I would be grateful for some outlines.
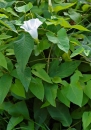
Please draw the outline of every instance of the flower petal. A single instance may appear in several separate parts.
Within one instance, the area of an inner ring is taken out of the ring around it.
[[[35,19],[36,21],[35,20],[36,24],[35,23],[37,29],[42,23],[38,18]]]
[[[28,28],[26,23],[25,23],[21,26],[19,27],[23,29],[26,31],[28,31]]]
[[[30,30],[29,32],[31,36],[35,39],[38,39],[38,34],[37,29],[33,29],[35,30]]]
[[[31,36],[35,39],[39,38],[38,37],[38,34],[37,29],[42,23],[37,17],[36,19],[32,19],[27,21],[24,21],[24,24],[21,26],[19,27],[22,28],[27,32],[30,33]]]
[[[30,29],[34,29],[36,27],[35,23],[36,25],[35,19],[31,19],[31,20],[26,21],[27,25],[29,28]]]

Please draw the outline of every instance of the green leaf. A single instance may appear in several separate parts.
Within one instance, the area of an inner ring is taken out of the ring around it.
[[[35,122],[37,122],[35,125],[35,129],[38,130],[40,126],[41,128],[42,126],[42,124],[46,122],[43,122],[46,120],[48,113],[46,108],[40,108],[42,104],[42,102],[41,102],[37,99],[35,99],[34,102],[34,110],[33,108],[34,112],[34,116]],[[41,125],[38,125],[39,124]]]
[[[60,19],[59,17],[57,24],[60,24],[62,27],[67,28],[71,28],[71,26],[67,20],[62,17]]]
[[[7,126],[7,130],[11,130],[24,119],[22,118],[24,117],[20,116],[18,117],[11,117],[9,121]]]
[[[75,72],[71,77],[71,85],[73,85],[77,83],[78,83],[80,77],[84,77],[83,76],[80,71],[76,70]]]
[[[38,64],[34,64],[31,68],[37,70],[43,68],[41,69],[45,68],[46,64],[42,63],[36,63]]]
[[[24,119],[29,119],[29,114],[26,103],[23,101],[18,101],[17,103],[13,104],[12,104],[7,107],[7,103],[5,104],[6,106],[3,107],[6,108],[7,108],[7,109],[6,110],[9,114],[15,117],[16,116],[20,116],[20,115],[24,117]]]
[[[1,34],[0,36],[0,40],[11,38],[12,36],[4,34]]]
[[[8,21],[4,21],[0,20],[0,23],[8,28],[12,31],[16,33],[17,33],[17,31],[15,27],[12,23],[13,22]]]
[[[55,44],[56,43],[58,43],[58,39],[55,35],[55,34],[51,32],[47,32],[46,35],[49,41],[50,41]]]
[[[78,84],[80,83],[76,83],[74,84],[70,84],[69,89],[67,94],[67,98],[72,102],[75,104],[79,105],[81,108],[83,97],[83,91],[80,85]]]
[[[0,51],[4,51],[4,50],[12,45],[12,43],[8,43],[10,44],[5,44],[1,46],[0,47]],[[9,38],[9,40],[10,40],[10,39]],[[1,39],[1,41],[2,41],[2,40]]]
[[[30,10],[33,6],[31,2],[28,3],[28,4],[18,7],[15,6],[15,10],[18,12],[22,12],[26,13],[26,12],[30,11]]]
[[[45,96],[47,100],[52,106],[56,106],[55,100],[57,96],[57,92],[58,86],[57,84],[52,84],[44,83],[45,95]]]
[[[2,104],[4,100],[8,93],[11,86],[12,81],[12,77],[9,75],[5,75],[7,74],[3,75],[0,79],[0,104]]]
[[[79,78],[83,76],[82,75],[81,72],[77,70],[74,74],[74,75],[71,76],[71,81],[67,95],[67,98],[72,102],[75,104],[79,105],[80,107],[82,105],[83,97],[83,89],[79,81]]]
[[[42,51],[43,53],[43,50],[45,50],[49,48],[50,46],[50,42],[49,44],[48,40],[43,38],[38,45],[36,45],[34,49],[35,53],[35,56],[39,55]]]
[[[49,83],[52,83],[51,79],[44,69],[40,69],[36,70],[32,70],[31,72],[36,76]]]
[[[54,65],[53,69],[55,66],[55,70],[52,69],[52,71],[50,71],[49,75],[52,77],[57,77],[64,78],[70,76],[75,70],[79,65],[80,63],[80,61],[71,61],[67,62],[61,63],[62,64],[58,67]],[[52,64],[51,65],[52,67]],[[69,69],[68,70],[68,68],[69,68]]]
[[[75,50],[73,52],[70,56],[71,58],[82,53],[84,50],[84,48],[82,47],[80,47]]]
[[[71,19],[77,23],[79,23],[81,20],[81,14],[76,12],[74,9],[69,9],[68,13],[70,13],[68,15]]]
[[[52,78],[53,77],[55,76],[56,78],[54,71],[55,73],[58,69],[59,65],[59,60],[54,60],[50,63],[49,70],[49,74]],[[53,76],[52,77],[52,75],[53,75]]]
[[[79,79],[83,82],[86,82],[90,80],[91,80],[91,74],[84,74],[82,75],[84,76]]]
[[[58,103],[56,107],[50,106],[47,108],[49,113],[53,119],[60,121],[62,124],[62,125],[67,127],[68,126],[69,127],[71,125],[72,121],[72,119],[69,112],[68,108],[64,105],[60,103],[59,105]]]
[[[70,27],[77,29],[81,31],[91,31],[86,28],[80,25],[74,25]]]
[[[60,101],[68,107],[70,107],[70,102],[66,96],[68,91],[68,86],[66,87],[64,87],[60,90],[59,88],[58,91],[57,96]]]
[[[71,114],[71,117],[74,119],[81,119],[84,112],[85,110],[86,112],[86,107],[82,107],[80,108],[74,109]]]
[[[60,77],[53,77],[52,80],[54,83],[61,83],[62,81]]]
[[[48,38],[48,40],[55,44],[57,44],[58,47],[62,50],[67,53],[69,49],[69,40],[67,36],[66,31],[64,28],[62,28],[57,32],[57,36],[55,36],[55,34],[51,32],[47,32],[46,34]]]
[[[28,91],[29,86],[31,79],[31,69],[28,67],[26,67],[24,71],[20,69],[22,68],[18,67],[17,66],[17,70],[16,68],[18,76],[26,91]]]
[[[18,38],[14,43],[14,50],[17,61],[22,71],[23,70],[24,70],[26,65],[28,61],[32,51],[34,48],[34,42],[30,35],[27,33],[22,33],[24,34],[20,34]]]
[[[1,70],[0,73],[0,77],[3,76],[3,72]]]
[[[53,9],[55,12],[56,12],[67,9],[76,4],[76,2],[74,3],[67,3],[55,4],[55,5]]]
[[[0,51],[0,66],[5,67],[3,68],[7,69],[7,62],[5,57]]]
[[[70,42],[74,44],[75,45],[81,45],[81,44],[76,38],[70,37]]]
[[[82,116],[82,118],[83,126],[84,130],[90,125],[91,121],[91,112],[84,112]]]
[[[10,7],[6,8],[5,11],[6,11],[12,15],[18,17],[19,17],[15,11]]]
[[[32,78],[32,82],[31,80],[29,88],[30,90],[38,99],[43,100],[44,96],[44,88],[42,82],[42,80],[38,78]]]
[[[41,107],[41,108],[48,107],[50,104],[47,100]]]
[[[91,128],[91,124],[85,129],[86,130],[90,130]]]
[[[15,84],[12,84],[11,91],[12,92],[18,96],[26,98],[25,97],[25,91],[23,86],[20,81],[16,79],[15,82]]]
[[[10,75],[15,78],[19,79],[19,77],[17,73],[17,70],[15,69],[11,71]]]
[[[5,3],[7,2],[1,1],[0,4],[0,8],[5,8],[7,4]]]
[[[39,7],[35,5],[36,6],[33,6],[31,10],[33,13],[37,12],[36,15],[40,14],[44,13],[43,12],[42,8],[39,8]],[[38,17],[38,16],[37,15],[37,17]],[[42,21],[42,20],[41,19],[41,21]]]
[[[84,4],[82,7],[82,9],[84,12],[88,10],[89,10],[89,9],[91,6],[90,4]]]
[[[12,105],[12,103],[8,101],[9,102],[5,102],[5,101],[0,105],[0,109],[2,109],[6,111],[10,110],[9,109]]]
[[[24,130],[26,129],[26,130],[29,130],[31,128],[31,130],[34,130],[35,127],[34,121],[31,120],[30,122],[28,122],[28,125],[25,128]],[[26,128],[27,128],[27,129]]]
[[[0,19],[4,18],[8,18],[8,16],[4,14],[0,14]]]
[[[69,47],[69,40],[65,29],[63,28],[61,29],[57,32],[58,38],[58,43],[57,44],[60,49],[67,53],[68,53]]]
[[[87,83],[87,85],[85,85],[84,92],[91,100],[91,81],[90,79]]]
[[[14,55],[14,49],[6,49],[6,53],[7,51],[6,55],[10,56],[8,55]]]
[[[83,94],[83,98],[82,105],[80,106],[85,106],[88,102],[89,101],[89,97],[84,93]]]
[[[28,123],[23,125],[22,124],[21,122],[21,127],[19,127],[23,130],[27,130],[32,129],[30,130],[35,130],[35,124],[33,120],[29,120],[31,121],[28,121]]]

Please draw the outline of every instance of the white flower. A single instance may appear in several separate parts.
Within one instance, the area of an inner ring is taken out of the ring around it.
[[[36,19],[32,19],[27,21],[24,21],[24,24],[21,26],[19,27],[22,28],[31,35],[34,39],[38,39],[38,30],[37,32],[38,27],[43,23],[37,18]]]

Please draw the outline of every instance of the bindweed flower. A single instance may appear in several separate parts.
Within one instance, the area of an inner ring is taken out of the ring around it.
[[[32,36],[33,37],[31,38],[38,39],[38,30],[37,32],[38,27],[43,23],[37,18],[36,19],[32,19],[27,21],[24,21],[24,24],[21,26],[19,27],[22,28]]]

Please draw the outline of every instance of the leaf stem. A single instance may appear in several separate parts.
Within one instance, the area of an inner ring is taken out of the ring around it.
[[[75,126],[81,122],[81,120],[77,122],[68,128],[67,130],[71,130],[69,129]]]
[[[42,59],[33,60],[28,63],[33,62],[44,60],[47,60],[48,58],[40,58]],[[59,58],[49,58],[51,59],[61,59]]]
[[[49,70],[50,59],[51,51],[52,51],[53,43],[52,45],[49,52],[47,64],[47,74]]]

